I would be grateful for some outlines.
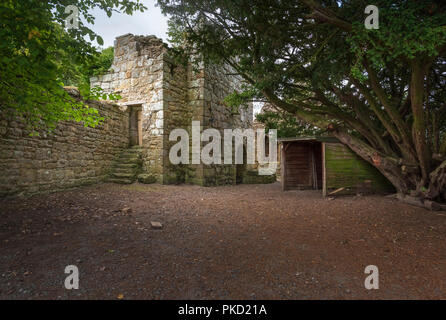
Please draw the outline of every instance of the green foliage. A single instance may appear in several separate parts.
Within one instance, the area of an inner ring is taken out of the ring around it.
[[[110,16],[113,11],[123,11],[130,14],[136,10],[144,11],[145,7],[139,1],[117,0],[92,1],[88,0],[76,1],[66,1],[52,0],[48,1],[32,0],[17,1],[13,0],[3,0],[0,5],[0,75],[0,109],[2,118],[22,117],[30,129],[35,130],[42,129],[53,130],[59,121],[70,120],[82,122],[87,126],[95,126],[102,120],[98,115],[97,110],[75,100],[63,89],[63,85],[78,85],[86,96],[95,97],[97,93],[90,93],[85,79],[89,72],[87,66],[95,65],[95,59],[99,59],[94,70],[99,72],[105,65],[106,59],[98,58],[98,53],[91,43],[85,40],[85,36],[102,43],[102,39],[79,20],[79,28],[64,31],[63,26],[66,18],[65,9],[67,5],[74,5],[78,7],[80,15],[89,23],[94,23],[94,18],[88,11],[96,7],[103,9]]]
[[[318,136],[324,134],[323,130],[306,123],[299,120],[293,115],[287,112],[281,112],[268,111],[257,114],[256,117],[257,121],[264,124],[267,133],[270,129],[276,129],[278,134],[278,138],[302,137],[303,136]]]
[[[98,52],[93,52],[91,56],[88,60],[79,62],[73,61],[63,49],[59,49],[59,54],[55,60],[58,64],[61,71],[60,80],[65,86],[89,87],[90,79],[91,77],[105,74],[110,68],[113,62],[114,56],[114,47],[110,47]]]
[[[99,87],[90,87],[89,83],[79,88],[80,89],[80,93],[83,99],[86,100],[109,100],[114,101],[118,100],[122,98],[119,94],[113,93],[104,93],[103,89]]]
[[[120,95],[113,93],[106,93],[99,87],[91,88],[90,81],[90,77],[101,75],[107,72],[110,68],[113,62],[114,56],[114,47],[110,47],[98,52],[94,52],[89,60],[84,62],[81,64],[76,64],[75,62],[71,61],[62,65],[62,81],[65,86],[74,86],[78,88],[84,100],[120,100]],[[64,53],[62,49],[62,57]]]
[[[376,30],[367,30],[361,22],[353,22],[354,33],[348,38],[348,42],[352,45],[352,51],[359,56],[364,55],[364,49],[366,48],[368,56],[377,68],[381,67],[387,62],[403,58],[412,59],[421,54],[428,56],[438,55],[438,47],[446,43],[446,30],[444,9],[438,1],[423,1],[395,1],[392,5],[387,1],[375,1],[374,4],[379,8],[380,20],[380,28]]]
[[[109,70],[113,62],[114,56],[114,47],[109,47],[99,52],[101,53],[94,57],[93,61],[88,67],[87,74],[89,77],[94,76],[96,76],[104,74]]]
[[[254,88],[250,87],[246,87],[243,91],[239,92],[235,91],[225,97],[224,102],[227,106],[231,108],[232,111],[237,110],[240,106],[244,108],[247,108],[249,103],[253,100],[253,97],[255,97],[257,92]]]

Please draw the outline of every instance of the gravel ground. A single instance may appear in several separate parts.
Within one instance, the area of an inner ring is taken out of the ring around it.
[[[324,199],[315,191],[281,191],[280,185],[246,185],[209,188],[190,186],[133,185],[129,186],[105,184],[58,193],[22,199],[0,201],[0,299],[435,299],[446,299],[446,212],[431,212],[380,196],[354,197],[340,197],[333,200]],[[379,269],[380,289],[368,291],[364,287],[366,265],[376,265]],[[80,290],[65,290],[66,265],[77,265],[80,273]],[[160,230],[152,229],[151,222],[160,222],[164,227]]]

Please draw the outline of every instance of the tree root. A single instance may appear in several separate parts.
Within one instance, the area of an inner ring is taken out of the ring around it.
[[[446,211],[446,205],[445,205],[429,200],[402,194],[398,193],[396,197],[399,200],[405,203],[415,206],[427,209],[431,211]]]

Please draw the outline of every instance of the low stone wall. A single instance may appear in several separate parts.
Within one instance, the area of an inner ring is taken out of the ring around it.
[[[100,182],[106,179],[113,162],[123,149],[127,148],[129,143],[128,112],[121,111],[118,106],[99,102],[88,102],[91,107],[97,108],[101,116],[105,117],[105,121],[95,128],[85,128],[81,123],[61,122],[51,134],[42,132],[36,137],[31,137],[21,121],[14,121],[0,120],[0,197],[22,194],[30,194],[55,191]]]

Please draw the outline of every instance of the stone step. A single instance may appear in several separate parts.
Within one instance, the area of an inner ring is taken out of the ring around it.
[[[142,152],[130,151],[125,151],[121,153],[121,156],[141,156]]]
[[[123,179],[112,178],[108,179],[108,182],[120,184],[132,184],[136,181],[135,180]]]
[[[136,169],[141,166],[140,165],[138,162],[134,161],[121,161],[112,168],[119,168],[117,167],[124,168],[132,168]],[[133,166],[134,165],[136,166]]]
[[[130,179],[136,180],[136,172],[132,173],[123,173],[113,172],[112,175],[112,177],[120,179],[127,179],[132,180]]]
[[[143,149],[139,147],[133,147],[129,148],[125,150],[122,151],[126,152],[142,152]]]
[[[142,155],[138,153],[132,154],[134,153],[123,153],[118,157],[121,158],[140,158],[141,156]]]
[[[110,182],[122,184],[131,184],[137,180],[137,176],[140,170],[142,162],[142,149],[139,147],[133,147],[123,151],[113,165],[112,172],[109,179]]]
[[[137,163],[121,163],[119,162],[115,164],[113,169],[130,169],[137,170],[139,166],[138,165]]]
[[[114,173],[124,173],[133,174],[137,174],[138,171],[137,168],[123,168],[115,167],[113,170]]]
[[[129,158],[124,157],[120,157],[117,162],[119,163],[126,164],[137,164],[140,160],[140,158],[138,157],[127,157]]]

